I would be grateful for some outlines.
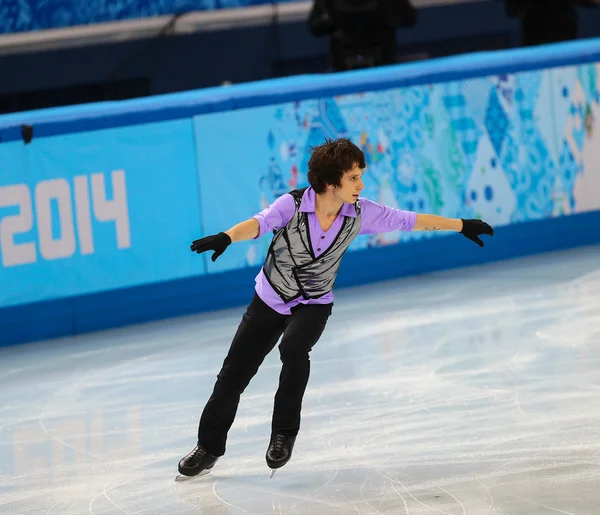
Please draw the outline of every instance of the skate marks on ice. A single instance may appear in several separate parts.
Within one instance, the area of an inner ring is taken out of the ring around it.
[[[513,296],[479,298],[474,302],[470,292],[444,308],[421,311],[419,306],[409,306],[412,316],[375,320],[368,327],[354,328],[350,312],[345,335],[340,334],[340,346],[354,335],[365,339],[377,333],[388,360],[356,362],[357,376],[378,378],[359,384],[355,392],[347,391],[346,398],[358,398],[359,392],[377,392],[369,399],[363,393],[363,404],[352,402],[355,411],[368,414],[374,406],[372,416],[364,418],[364,426],[352,416],[336,418],[339,428],[353,422],[355,432],[373,435],[357,445],[334,434],[328,445],[337,438],[355,459],[360,459],[390,481],[408,501],[405,510],[421,509],[409,505],[422,502],[413,493],[428,487],[445,490],[455,499],[453,509],[431,506],[427,509],[456,513],[546,513],[550,510],[565,513],[584,513],[600,511],[593,493],[600,469],[598,457],[598,348],[600,344],[600,273],[595,272],[525,289],[517,285]],[[393,340],[403,330],[404,343],[417,333],[426,352]],[[468,323],[451,324],[457,304],[469,318]],[[473,505],[472,499],[487,499],[488,507]],[[421,486],[416,478],[440,478],[444,481],[428,481]],[[493,285],[496,278],[492,272],[485,280]],[[553,344],[547,343],[547,334],[552,334]],[[400,467],[390,464],[399,459]]]
[[[190,317],[79,338],[0,351],[0,511],[3,515],[58,514],[167,513],[406,514],[499,515],[503,514],[600,513],[600,388],[598,371],[600,340],[600,249],[595,247],[339,291],[327,331],[311,354],[311,378],[304,401],[302,427],[291,461],[270,480],[265,460],[274,390],[280,369],[278,351],[272,352],[243,396],[225,454],[209,475],[175,483],[178,462],[191,448],[202,404],[207,398],[243,308],[205,316]]]
[[[380,315],[375,308],[369,315],[369,327],[358,322],[370,307],[337,301],[337,320],[328,329],[328,345],[314,350],[311,385],[306,398],[303,428],[294,457],[272,484],[284,485],[283,491],[264,489],[271,485],[244,480],[245,491],[220,484],[223,499],[227,493],[245,510],[263,512],[249,500],[253,493],[281,500],[277,506],[282,513],[298,513],[341,510],[346,513],[439,513],[462,514],[569,513],[576,514],[600,512],[595,493],[600,481],[598,418],[597,335],[599,273],[543,283],[538,263],[535,275],[522,277],[513,295],[473,297],[481,284],[460,292],[443,291],[445,301],[443,306],[410,304]],[[506,289],[503,277],[487,273],[486,284]],[[392,306],[394,291],[385,299],[385,293],[377,299]],[[328,472],[325,482],[315,480]],[[552,344],[543,341],[552,333]]]
[[[175,482],[183,482],[194,479],[195,478],[199,478],[207,475],[211,473],[211,469],[209,469],[201,472],[195,476],[188,476],[178,473],[175,477]]]

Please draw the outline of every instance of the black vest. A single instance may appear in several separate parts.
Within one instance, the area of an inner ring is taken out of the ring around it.
[[[356,218],[345,216],[340,230],[330,247],[316,259],[311,244],[308,223],[308,213],[300,212],[299,209],[303,195],[307,188],[290,191],[295,203],[295,212],[286,226],[276,230],[263,267],[263,272],[271,286],[286,303],[300,297],[306,299],[322,297],[333,289],[342,257],[361,229],[361,213],[359,200],[354,203],[357,214]]]

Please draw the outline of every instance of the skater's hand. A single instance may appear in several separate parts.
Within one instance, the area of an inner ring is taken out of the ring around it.
[[[215,251],[211,258],[213,262],[225,251],[232,241],[230,236],[223,232],[218,233],[218,234],[205,237],[194,241],[190,247],[191,251],[199,254],[211,250]]]
[[[481,247],[483,247],[484,243],[478,236],[484,234],[492,236],[494,235],[494,231],[492,227],[487,223],[477,219],[461,219],[463,223],[463,229],[459,232],[467,238],[476,243]]]

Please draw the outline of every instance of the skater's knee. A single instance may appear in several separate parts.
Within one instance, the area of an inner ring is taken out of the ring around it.
[[[280,354],[280,358],[283,363],[297,363],[308,362],[310,359],[309,355],[310,349],[292,349],[282,346],[279,348]]]
[[[215,388],[229,393],[232,392],[242,393],[248,385],[252,377],[255,375],[256,371],[248,370],[236,370],[234,366],[230,368],[223,368],[218,374]]]

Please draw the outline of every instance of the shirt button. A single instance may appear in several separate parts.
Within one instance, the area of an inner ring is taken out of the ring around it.
[[[321,248],[316,249],[319,251],[321,251]]]
[[[323,235],[322,234],[321,239],[325,239],[325,236]]]

